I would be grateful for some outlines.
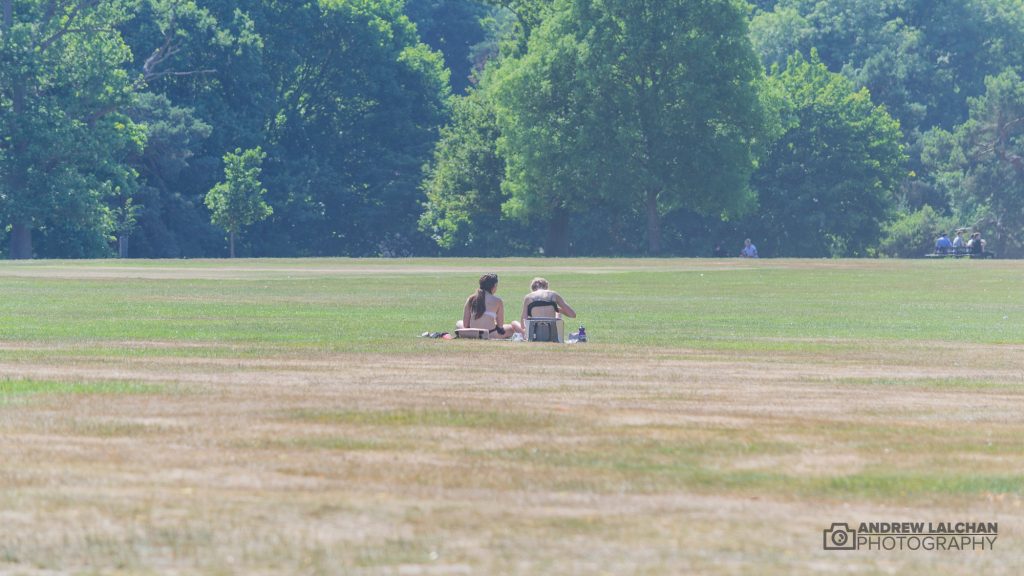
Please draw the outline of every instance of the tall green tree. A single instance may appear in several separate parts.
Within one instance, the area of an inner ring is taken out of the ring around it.
[[[164,141],[183,162],[157,162],[158,170],[150,170],[148,162],[138,169],[145,182],[138,237],[132,242],[136,255],[165,256],[202,255],[214,250],[220,239],[204,217],[203,198],[216,182],[222,150],[263,145],[269,154],[263,174],[276,214],[253,228],[253,248],[270,255],[368,255],[393,250],[432,250],[427,237],[416,230],[421,204],[421,174],[447,115],[448,79],[441,55],[421,43],[402,3],[396,0],[307,0],[300,2],[269,0],[205,0],[201,3],[148,0],[132,21],[128,40],[138,54],[151,54],[169,42],[167,70],[192,70],[192,75],[165,74],[149,84],[149,90],[167,98],[171,109],[157,110]],[[169,148],[158,145],[144,154],[147,160],[162,156]],[[209,133],[203,136],[189,118],[209,126]],[[172,110],[188,110],[188,118]]]
[[[1020,0],[829,0],[781,0],[772,11],[756,14],[751,25],[753,41],[767,64],[782,63],[795,51],[808,55],[811,48],[817,48],[822,61],[832,70],[839,71],[868,88],[877,102],[885,105],[909,133],[925,131],[934,126],[950,129],[965,120],[967,112],[966,97],[979,95],[984,89],[984,77],[995,74],[1024,57],[1024,8]]]
[[[130,156],[129,163],[139,173],[138,204],[138,230],[132,237],[131,257],[200,257],[220,252],[224,236],[211,224],[203,201],[208,191],[220,179],[223,153],[238,146],[249,148],[265,143],[267,126],[273,111],[273,87],[268,75],[260,20],[265,2],[261,0],[139,0],[132,18],[119,28],[135,56],[134,68],[155,67],[155,73],[131,104],[127,113],[135,122],[146,126],[147,140],[144,152]]]
[[[672,0],[661,2],[634,0],[556,0],[551,13],[529,38],[528,50],[524,56],[505,60],[496,73],[495,95],[502,136],[498,146],[507,162],[508,212],[526,218],[544,215],[553,231],[550,253],[565,253],[569,215],[584,208],[639,209],[645,214],[648,253],[661,252],[661,214],[684,206],[718,219],[723,212],[740,211],[751,196],[747,185],[764,119],[757,88],[762,71],[747,36],[746,3],[729,0]]]
[[[217,233],[216,244],[208,238],[216,234],[203,207],[204,194],[196,200],[192,190],[199,184],[205,184],[207,192],[221,173],[220,164],[212,165],[205,158],[205,144],[212,134],[213,126],[196,117],[195,109],[173,105],[166,95],[145,92],[137,95],[126,112],[135,122],[146,127],[147,140],[144,149],[128,157],[127,162],[138,174],[138,188],[133,192],[136,221],[131,251],[124,254],[136,257],[167,257],[200,256],[214,252],[223,240]],[[205,172],[214,173],[211,179]]]
[[[432,160],[428,167],[424,187],[427,198],[426,209],[420,221],[421,228],[433,238],[441,248],[454,254],[469,254],[477,256],[498,256],[507,254],[513,239],[519,236],[518,231],[508,229],[509,223],[503,218],[502,205],[507,198],[500,189],[506,166],[496,151],[496,143],[500,135],[492,103],[485,90],[472,90],[467,96],[454,99],[451,124],[443,129]]]
[[[208,193],[205,200],[206,206],[211,210],[211,222],[229,233],[229,256],[235,258],[235,236],[245,228],[270,216],[274,210],[263,200],[266,193],[260,180],[261,166],[266,154],[258,147],[243,151],[239,149],[224,156],[224,169],[225,181],[217,184]]]
[[[988,249],[1002,256],[1024,257],[1024,81],[1016,70],[1008,69],[985,80],[986,90],[981,96],[969,99],[969,119],[952,132],[937,131],[929,135],[928,159],[933,170],[954,184],[950,189],[955,214],[965,223],[979,228],[989,242]]]
[[[276,216],[259,228],[264,253],[300,255],[360,255],[395,254],[425,249],[431,241],[416,229],[422,206],[421,175],[448,114],[449,80],[441,55],[421,43],[399,0],[323,0],[311,2],[270,2],[257,19],[266,23],[263,32],[266,73],[272,88],[267,130],[269,159],[265,174]]]
[[[763,253],[781,256],[813,257],[832,256],[866,256],[869,248],[877,244],[882,224],[891,216],[905,158],[899,125],[884,108],[873,103],[867,89],[858,90],[850,80],[839,74],[830,72],[813,50],[810,60],[794,54],[782,71],[776,65],[768,79],[768,91],[780,97],[779,111],[784,132],[770,147],[752,180],[759,196],[759,208],[751,220],[751,234],[764,239],[759,247]]]
[[[11,258],[33,257],[32,230],[55,226],[92,230],[93,236],[103,236],[103,191],[113,189],[106,184],[131,177],[121,160],[126,150],[142,145],[144,133],[119,111],[130,99],[137,81],[124,69],[132,54],[115,28],[129,16],[126,2],[93,0],[78,2],[26,2],[4,0],[0,2],[0,214],[11,230],[10,249]]]

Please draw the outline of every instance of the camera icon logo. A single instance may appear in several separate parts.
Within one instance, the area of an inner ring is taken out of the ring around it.
[[[857,550],[856,531],[849,528],[848,523],[833,523],[830,528],[823,531],[823,550]]]

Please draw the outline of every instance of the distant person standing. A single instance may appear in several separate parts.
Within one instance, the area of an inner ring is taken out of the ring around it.
[[[740,253],[740,258],[759,258],[756,246],[755,246],[748,237],[744,242],[744,246]]]
[[[957,229],[955,238],[952,241],[952,245],[954,249],[962,249],[966,248],[966,243],[963,237],[964,229]]]

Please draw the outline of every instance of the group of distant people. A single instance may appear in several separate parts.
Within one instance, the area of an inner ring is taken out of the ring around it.
[[[935,245],[935,254],[958,254],[981,255],[987,254],[986,249],[986,241],[981,238],[981,233],[976,231],[971,234],[970,239],[964,240],[964,229],[957,229],[955,237],[951,241],[946,232],[942,232],[936,240]]]
[[[964,238],[965,229],[957,229],[955,238],[951,240],[946,232],[942,232],[935,242],[935,254],[959,254],[984,257],[992,257],[992,254],[986,251],[986,241],[981,238],[981,233],[976,231],[972,233],[969,239]],[[739,258],[758,258],[758,250],[749,237],[744,240],[744,245],[739,254]],[[714,257],[721,257],[725,255],[720,243],[715,246],[713,253]]]
[[[509,339],[518,334],[525,339],[526,318],[556,318],[562,315],[572,318],[576,318],[576,313],[561,295],[549,288],[549,283],[546,279],[538,277],[531,280],[530,291],[524,298],[520,319],[506,324],[503,300],[496,295],[499,280],[497,274],[485,274],[479,278],[479,289],[467,299],[464,307],[463,318],[456,323],[456,330],[471,328],[488,330],[490,339]]]

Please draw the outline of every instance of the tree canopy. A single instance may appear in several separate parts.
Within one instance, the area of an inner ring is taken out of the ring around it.
[[[754,233],[765,239],[761,250],[767,253],[807,257],[817,257],[846,254],[864,256],[879,236],[883,223],[891,216],[905,158],[899,125],[884,108],[873,103],[867,89],[858,89],[847,77],[828,71],[814,50],[809,61],[798,54],[790,57],[784,69],[775,66],[768,80],[769,86],[779,97],[779,112],[784,132],[770,147],[754,177],[754,186],[760,193]]]
[[[727,0],[676,0],[663,2],[563,0],[554,4],[551,15],[530,38],[525,56],[504,60],[494,75],[498,116],[502,131],[498,149],[507,162],[507,211],[514,216],[546,218],[555,228],[568,226],[568,215],[599,203],[611,210],[637,210],[645,214],[648,252],[661,253],[661,212],[685,206],[709,214],[741,210],[749,196],[747,183],[753,164],[753,153],[764,123],[756,85],[761,73],[746,33],[746,22],[742,6]],[[568,247],[562,244],[553,251],[565,254]]]
[[[0,248],[12,257],[198,257],[224,254],[224,230],[241,253],[280,256],[525,255],[710,255],[716,243],[732,255],[748,235],[769,256],[918,256],[942,228],[973,227],[988,236],[990,249],[1002,256],[1024,256],[1023,99],[1024,0],[664,0],[0,0]],[[274,213],[226,228],[218,198],[233,185],[223,163],[261,150],[259,185],[237,187],[263,191]]]
[[[120,3],[45,3],[3,1],[0,39],[0,213],[11,228],[10,251],[12,258],[27,258],[33,255],[32,230],[58,230],[57,234],[74,240],[57,244],[72,252],[75,244],[94,244],[108,231],[104,197],[116,191],[126,192],[133,186],[134,174],[122,159],[145,142],[145,132],[122,112],[136,88],[136,79],[126,69],[132,54],[117,29],[128,17],[127,8]]]

